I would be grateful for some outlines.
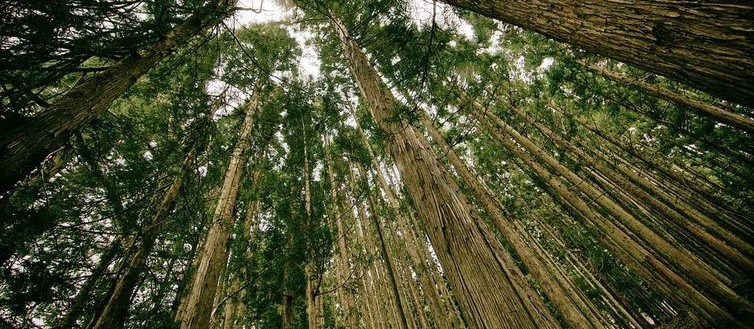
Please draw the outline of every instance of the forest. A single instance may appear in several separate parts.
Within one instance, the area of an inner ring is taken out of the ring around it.
[[[1,0],[0,13],[0,328],[143,328],[420,329],[754,328],[754,3],[749,0],[603,1],[599,0]]]

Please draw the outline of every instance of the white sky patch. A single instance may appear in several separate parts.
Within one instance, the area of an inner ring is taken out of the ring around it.
[[[443,29],[453,30],[471,41],[475,40],[475,33],[473,26],[456,15],[451,7],[443,3],[436,2],[425,0],[408,0],[407,7],[408,14],[414,24],[422,29],[431,27],[433,16],[435,17],[435,21],[438,26]]]
[[[546,71],[548,69],[554,64],[555,60],[555,59],[551,57],[547,57],[543,59],[541,64],[538,68],[538,70],[542,71]]]
[[[320,76],[320,67],[321,63],[318,51],[311,40],[314,38],[314,33],[308,30],[300,30],[289,27],[287,29],[289,33],[297,42],[302,50],[302,54],[299,58],[299,75],[303,78],[315,79]]]
[[[276,1],[254,0],[239,0],[236,7],[243,8],[236,11],[233,17],[228,19],[233,23],[234,23],[236,28],[246,25],[281,21],[291,16],[294,10],[287,10],[279,5]]]

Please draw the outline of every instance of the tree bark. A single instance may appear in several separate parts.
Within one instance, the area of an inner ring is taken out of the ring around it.
[[[538,282],[545,293],[566,322],[573,328],[592,328],[603,327],[607,325],[584,303],[578,298],[577,293],[573,290],[567,278],[560,276],[555,268],[544,262],[539,255],[535,255],[531,247],[520,234],[529,234],[525,232],[517,232],[508,219],[504,218],[494,198],[491,194],[476,177],[467,166],[447,143],[441,133],[434,126],[427,113],[421,110],[419,114],[421,121],[440,148],[447,156],[456,171],[473,193],[502,234],[511,244],[529,271]]]
[[[205,329],[209,327],[211,317],[214,307],[213,302],[218,289],[219,276],[227,265],[228,255],[227,245],[230,238],[230,230],[234,222],[234,211],[242,176],[247,159],[246,152],[250,145],[250,139],[254,114],[259,106],[262,82],[260,79],[256,84],[251,100],[246,105],[246,114],[226,172],[222,189],[215,210],[209,231],[203,246],[198,267],[191,284],[190,291],[183,302],[185,305],[184,312],[180,315],[181,329]]]
[[[374,226],[377,239],[377,246],[381,256],[385,264],[385,268],[387,272],[387,278],[390,284],[392,296],[396,304],[396,309],[400,323],[401,328],[409,328],[406,315],[407,311],[404,307],[406,297],[401,295],[399,288],[399,280],[396,275],[394,267],[393,258],[387,251],[386,244],[381,225],[377,217],[378,213],[376,209],[370,193],[367,199],[371,212],[368,216],[365,213],[363,217],[369,217],[373,226]],[[363,167],[361,169],[362,175],[364,172]]]
[[[560,0],[521,0],[507,1],[485,0],[442,0],[443,2],[521,27],[600,55],[606,56],[689,85],[723,99],[754,108],[754,9],[754,4],[749,1],[742,0],[723,2],[685,1],[656,1],[642,0],[629,2],[592,0],[579,2]]]
[[[204,7],[155,43],[140,50],[135,54],[127,57],[100,73],[83,80],[39,115],[29,119],[29,123],[0,132],[0,195],[12,190],[15,184],[23,179],[52,153],[63,146],[74,132],[86,126],[93,120],[142,76],[161,60],[185,44],[193,37],[219,22],[231,12],[235,4],[235,0],[213,0]]]

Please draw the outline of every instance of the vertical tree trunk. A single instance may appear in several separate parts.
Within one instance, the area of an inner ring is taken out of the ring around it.
[[[217,202],[211,225],[203,246],[198,267],[191,284],[189,292],[184,301],[185,309],[180,318],[182,329],[205,329],[209,327],[215,295],[217,292],[220,274],[227,265],[228,255],[227,246],[230,236],[230,230],[234,222],[234,210],[247,157],[246,152],[250,145],[250,139],[254,114],[259,106],[262,81],[257,81],[251,100],[246,105],[246,114],[244,118],[237,142],[230,159],[220,196]]]
[[[612,58],[684,83],[723,99],[739,103],[750,107],[754,107],[754,55],[754,4],[747,1],[733,1],[729,2],[657,1],[641,0],[628,3],[596,0],[575,2],[560,0],[522,0],[508,1],[486,0],[441,0],[446,3],[540,33],[546,36],[607,57]]]
[[[468,324],[473,328],[525,328],[529,327],[550,328],[558,326],[545,309],[531,309],[530,300],[523,300],[512,281],[516,279],[507,277],[494,251],[502,249],[498,241],[489,240],[480,229],[481,218],[458,188],[449,172],[442,167],[436,155],[431,150],[426,139],[403,120],[393,121],[392,111],[400,107],[398,103],[373,69],[360,49],[350,37],[343,24],[333,18],[332,23],[339,36],[351,71],[375,121],[388,134],[388,148],[400,170],[402,179],[409,190],[445,272],[456,295]]]
[[[337,235],[336,273],[339,284],[344,285],[352,280],[350,260],[348,253],[346,228],[343,222],[344,213],[341,208],[348,209],[343,206],[335,176],[332,155],[329,145],[325,145],[325,162],[327,170],[333,209],[332,213],[335,220]],[[357,327],[355,314],[353,308],[355,306],[350,303],[350,291],[343,292],[346,290],[342,288],[337,290],[337,295],[343,311],[343,321],[346,327],[353,328]]]
[[[306,130],[302,120],[303,143],[304,179],[304,194],[306,218],[305,223],[305,230],[307,231],[305,239],[306,248],[305,252],[306,256],[306,263],[304,268],[306,284],[306,307],[308,326],[309,329],[315,329],[319,328],[318,322],[317,301],[317,282],[316,263],[314,257],[314,248],[312,240],[312,236],[314,232],[314,224],[312,220],[310,180],[308,152]]]
[[[100,73],[83,80],[39,115],[30,119],[29,123],[0,133],[0,196],[12,189],[15,184],[23,179],[49,155],[67,142],[72,133],[86,126],[93,120],[142,76],[161,60],[188,42],[191,38],[218,23],[231,12],[235,4],[235,0],[213,0],[208,4],[153,44],[122,60]]]
[[[118,277],[101,314],[95,319],[93,328],[97,329],[104,328],[120,328],[124,326],[131,303],[131,297],[143,272],[146,261],[154,246],[164,224],[172,210],[183,182],[184,176],[196,155],[196,147],[192,147],[182,164],[173,181],[164,195],[152,220],[146,229],[139,245],[134,253],[124,260],[126,268]]]

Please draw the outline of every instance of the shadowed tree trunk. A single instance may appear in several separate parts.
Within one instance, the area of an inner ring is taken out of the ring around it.
[[[754,2],[743,0],[720,2],[694,1],[609,1],[595,0],[583,1],[547,0],[440,0],[446,3],[537,32],[554,39],[637,67],[682,82],[720,98],[752,107],[754,103],[754,18]]]

